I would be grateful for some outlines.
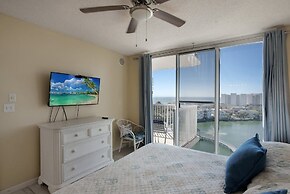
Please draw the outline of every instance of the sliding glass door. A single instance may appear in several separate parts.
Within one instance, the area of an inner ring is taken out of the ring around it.
[[[258,133],[263,140],[262,113],[262,41],[249,44],[244,44],[227,47],[216,47],[216,48],[185,53],[163,57],[153,58],[152,62],[153,72],[153,134],[155,142],[181,146],[202,151],[226,155],[230,155],[237,147],[247,139]]]
[[[194,149],[198,148],[203,151],[214,152],[214,134],[215,108],[214,104],[215,100],[215,49],[207,50],[180,55],[179,82],[179,145],[186,145]]]
[[[152,86],[153,108],[153,138],[155,143],[162,143],[172,145],[174,144],[175,132],[175,124],[176,102],[176,55],[161,57],[152,59]]]
[[[263,45],[262,41],[257,43],[245,44],[221,48],[220,53],[220,91],[221,95],[220,102],[219,130],[220,142],[234,150],[242,144],[246,140],[258,133],[261,139],[263,139],[262,112],[262,54]]]

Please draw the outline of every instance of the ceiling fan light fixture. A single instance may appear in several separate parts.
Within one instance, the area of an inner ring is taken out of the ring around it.
[[[145,6],[135,6],[137,7],[133,7],[130,11],[131,17],[138,21],[138,22],[143,21],[150,19],[153,15],[153,12],[149,7]]]

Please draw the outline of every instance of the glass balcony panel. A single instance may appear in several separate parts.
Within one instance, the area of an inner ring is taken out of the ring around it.
[[[153,86],[152,90],[153,94],[153,137],[155,143],[162,143],[172,145],[174,144],[174,129],[176,106],[175,108],[176,96],[176,55],[156,58],[152,58],[152,76]]]
[[[234,150],[240,146],[243,142],[252,137],[257,133],[259,134],[261,140],[263,140],[264,134],[262,124],[262,59],[262,53],[263,43],[261,42],[248,44],[238,45],[230,47],[221,48],[220,53],[220,96],[219,135],[220,141],[232,148]]]
[[[214,114],[215,110],[214,104],[215,98],[215,50],[207,50],[186,54],[180,56],[180,97],[179,120],[179,144],[184,145],[189,148],[214,153],[214,124],[215,118]]]

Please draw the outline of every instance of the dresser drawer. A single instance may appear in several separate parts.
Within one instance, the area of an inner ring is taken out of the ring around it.
[[[89,130],[89,136],[93,137],[94,136],[98,136],[98,135],[110,132],[110,126],[108,125],[98,125],[100,126],[95,126],[90,129]]]
[[[98,165],[102,165],[103,163],[111,161],[109,153],[110,149],[109,147],[103,149],[93,153],[81,158],[70,162],[65,164],[63,164],[63,181],[66,181],[90,169],[97,167]]]
[[[39,125],[40,129],[40,154],[41,158],[40,165],[41,163],[39,182],[45,183],[52,191],[70,184],[107,165],[113,161],[112,154],[112,127],[113,119],[103,119],[100,117],[85,117],[83,118],[73,119],[65,121],[53,122],[41,124]]]
[[[93,137],[91,140],[87,141],[78,142],[66,145],[64,145],[63,150],[63,161],[64,163],[80,157],[90,153],[108,146],[110,143],[109,139],[110,135],[111,134],[107,133],[99,136],[98,137],[93,139]]]
[[[77,128],[75,129],[71,129],[71,130],[67,132],[63,132],[62,135],[62,144],[65,144],[81,140],[89,137],[88,134],[89,129],[87,128]]]

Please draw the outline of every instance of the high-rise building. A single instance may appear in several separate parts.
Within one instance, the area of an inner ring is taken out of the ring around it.
[[[253,94],[253,105],[261,105],[262,103],[262,94]]]
[[[239,105],[243,106],[246,105],[247,105],[247,94],[240,94],[239,97]]]
[[[247,100],[246,104],[249,105],[253,104],[253,94],[247,94]]]
[[[261,93],[253,94],[241,94],[231,93],[230,95],[228,94],[221,94],[221,97],[220,102],[226,105],[238,106],[253,105],[261,105],[262,103],[262,95]]]
[[[231,93],[230,97],[231,96],[230,104],[235,106],[236,104],[237,106],[237,94],[235,93]]]
[[[226,94],[221,94],[221,97],[220,102],[224,104],[226,104]]]
[[[231,104],[231,96],[230,95],[226,95],[226,104],[229,105]]]

